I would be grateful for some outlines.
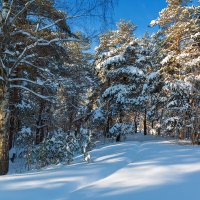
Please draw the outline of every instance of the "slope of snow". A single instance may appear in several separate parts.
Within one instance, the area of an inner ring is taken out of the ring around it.
[[[147,136],[148,142],[145,138],[138,138],[138,141],[132,141],[104,146],[91,151],[93,162],[88,164],[83,164],[80,157],[75,161],[79,163],[68,166],[58,166],[42,170],[38,172],[29,173],[17,175],[9,175],[0,177],[0,200],[80,200],[91,200],[95,199],[100,200],[132,200],[161,200],[177,199],[186,200],[190,199],[195,200],[199,200],[200,170],[200,151],[199,147],[186,145],[179,146],[163,140],[156,140]]]

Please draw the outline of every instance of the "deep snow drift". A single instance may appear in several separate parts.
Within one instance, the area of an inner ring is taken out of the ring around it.
[[[112,200],[167,200],[172,199],[189,200],[199,200],[200,178],[200,148],[186,145],[178,146],[162,140],[153,140],[143,141],[141,139],[138,141],[132,141],[104,146],[91,151],[93,162],[88,164],[81,162],[81,158],[76,158],[78,163],[70,166],[57,166],[36,172],[17,175],[9,175],[0,177],[0,200],[90,200]]]

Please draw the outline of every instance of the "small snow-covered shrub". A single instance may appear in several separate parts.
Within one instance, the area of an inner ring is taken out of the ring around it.
[[[84,161],[89,162],[90,162],[90,156],[89,151],[91,151],[94,146],[93,142],[92,141],[92,135],[91,130],[83,128],[81,128],[80,131],[80,146],[84,159]]]
[[[33,134],[31,129],[32,128],[28,127],[23,126],[19,132],[17,133],[16,140],[16,145],[20,147],[23,146],[24,148],[27,144],[27,146],[31,144],[33,144],[34,140]]]
[[[156,136],[157,134],[157,130],[155,129],[151,129],[150,132],[150,134]]]
[[[105,120],[105,116],[103,110],[99,108],[97,108],[97,109],[93,111],[92,120],[94,123],[104,123],[106,119]]]
[[[36,163],[38,168],[39,168],[52,164],[64,163],[69,164],[72,162],[75,154],[78,150],[79,149],[79,145],[77,140],[73,132],[65,133],[62,129],[58,129],[58,130],[51,133],[48,136],[42,143],[36,146],[35,151],[35,163]]]
[[[173,136],[178,137],[178,131],[182,125],[180,124],[182,123],[180,117],[174,116],[176,117],[169,117],[163,122],[164,128],[165,126],[165,131],[164,135],[167,135],[165,134]]]
[[[28,170],[36,168],[38,169],[49,165],[62,163],[65,164],[70,164],[74,160],[75,155],[82,154],[85,162],[90,162],[90,156],[89,151],[94,147],[92,139],[92,134],[90,129],[81,128],[79,132],[72,131],[68,132],[63,131],[62,129],[58,129],[54,131],[49,133],[46,137],[41,143],[37,145],[35,144],[34,135],[30,128],[23,127],[21,131],[19,132],[16,140],[17,158],[24,163],[25,170]]]
[[[125,124],[121,123],[118,123],[114,124],[114,126],[112,128],[111,127],[109,131],[110,135],[116,137],[120,135],[121,136],[125,139],[125,135],[128,134],[132,134],[134,131],[134,125],[132,124]],[[122,140],[122,139],[123,138],[119,139]]]
[[[91,131],[87,129],[81,128],[80,133],[76,133],[72,131],[67,133],[60,129],[49,134],[47,138],[34,149],[34,159],[35,165],[39,168],[53,164],[58,164],[60,163],[69,164],[74,161],[73,160],[76,154],[83,154],[84,161],[90,162],[90,156],[89,152],[92,148],[93,147]]]
[[[28,169],[29,170],[33,162],[33,156],[34,142],[35,136],[34,138],[33,132],[30,127],[27,127],[23,126],[20,131],[16,134],[16,138],[15,145],[17,150],[16,151],[16,157],[24,160],[25,164]]]

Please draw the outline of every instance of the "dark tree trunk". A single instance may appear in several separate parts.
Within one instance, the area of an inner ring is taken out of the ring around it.
[[[41,100],[39,112],[37,123],[36,135],[36,139],[35,143],[38,144],[42,142],[44,138],[44,125],[42,115],[45,108],[45,102],[42,100]]]
[[[9,114],[8,110],[9,100],[9,95],[7,92],[3,97],[0,104],[0,175],[6,175],[9,169],[9,141],[8,134],[9,136],[8,130],[8,126]]]
[[[154,121],[152,121],[151,126],[153,130],[154,127]]]
[[[121,107],[121,106],[120,104],[119,113],[119,123],[122,124],[123,122],[123,111]],[[122,135],[121,131],[120,131],[116,138],[116,142],[121,142],[122,140]]]
[[[104,135],[105,139],[109,137],[109,132],[112,121],[112,118],[109,112],[110,110],[110,99],[107,104],[107,118],[105,130],[105,134]]]
[[[15,139],[15,134],[19,131],[20,127],[20,120],[18,114],[18,110],[17,108],[13,108],[13,109],[10,114],[10,118],[9,122],[10,120],[9,136],[9,150],[13,147]]]
[[[16,104],[20,102],[20,90],[18,88],[14,88],[13,91],[11,101],[12,99],[12,106],[10,106],[10,120],[9,137],[9,150],[13,147],[14,137],[15,139],[15,134],[19,131],[21,123],[21,121],[19,115],[19,111],[17,107],[16,108]],[[19,68],[16,73],[19,78]],[[17,80],[15,83],[16,84],[18,84]]]
[[[147,115],[146,117],[147,112],[146,114],[146,110],[145,108],[144,117],[143,125],[144,129],[144,135],[147,135]]]
[[[116,138],[116,142],[120,142],[121,140],[121,134],[118,134]]]
[[[109,134],[110,126],[111,122],[111,118],[109,115],[107,118],[107,121],[105,129],[105,137],[107,138]]]
[[[138,130],[137,123],[137,114],[135,114],[134,117],[134,130],[136,134],[137,132],[137,128]]]

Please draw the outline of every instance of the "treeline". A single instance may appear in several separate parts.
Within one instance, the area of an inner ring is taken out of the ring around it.
[[[56,9],[54,1],[46,0],[16,0],[12,1],[2,0],[1,11],[0,36],[0,90],[0,174],[7,174],[9,167],[9,162],[20,162],[19,166],[26,169],[39,168],[52,164],[56,164],[61,162],[71,164],[75,155],[82,153],[86,161],[91,160],[88,152],[93,146],[96,140],[114,138],[118,141],[122,141],[127,133],[136,133],[142,130],[145,134],[168,135],[183,139],[190,138],[193,143],[199,143],[200,134],[199,109],[200,101],[199,97],[200,77],[199,73],[200,61],[200,6],[187,6],[188,1],[168,0],[168,7],[162,10],[158,19],[151,22],[152,26],[159,25],[159,31],[151,36],[146,34],[140,38],[136,38],[133,33],[136,28],[132,22],[120,21],[117,25],[117,29],[101,34],[99,45],[95,50],[95,55],[90,52],[90,40],[81,31],[71,32],[73,27],[69,27],[67,19],[74,18]],[[112,5],[114,1],[92,1],[78,11],[85,17],[85,12],[93,12],[100,8],[99,16],[105,21],[106,10]]]

